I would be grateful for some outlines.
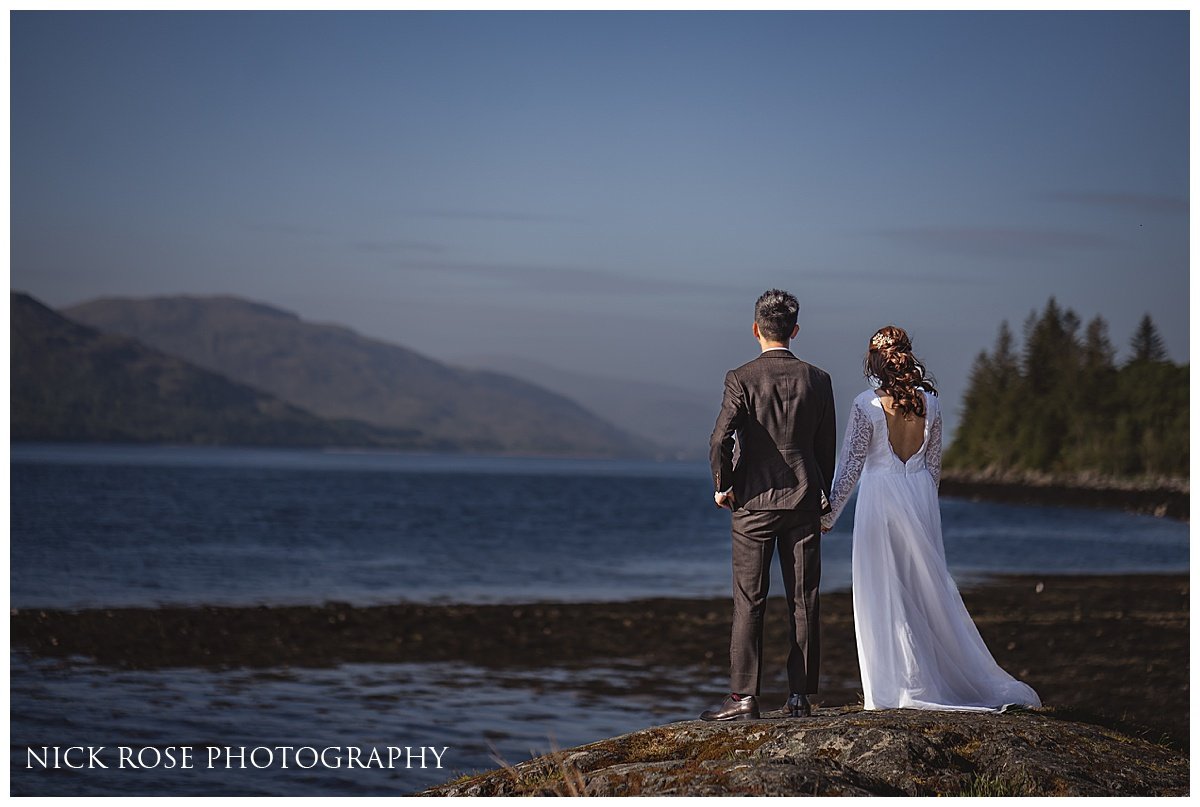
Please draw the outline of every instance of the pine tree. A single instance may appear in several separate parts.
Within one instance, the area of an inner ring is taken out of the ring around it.
[[[1168,360],[1165,345],[1154,324],[1148,312],[1142,319],[1131,340],[1131,362],[1159,362]]]
[[[995,346],[991,354],[986,351],[979,352],[972,366],[963,405],[963,417],[956,431],[955,438],[947,453],[947,463],[963,467],[983,468],[1010,466],[1014,459],[1012,431],[1021,394],[1022,381],[1019,361],[1014,349],[1012,333],[1006,320],[1000,326]]]
[[[1003,380],[1009,382],[1019,379],[1019,369],[1017,357],[1013,344],[1013,335],[1007,320],[1001,322],[993,355],[995,364]]]
[[[1090,372],[1099,372],[1114,368],[1115,351],[1109,338],[1107,322],[1101,317],[1097,315],[1089,322],[1085,333],[1084,350],[1084,367]]]
[[[1030,468],[1054,470],[1061,457],[1067,427],[1079,396],[1078,384],[1080,348],[1076,334],[1080,320],[1072,311],[1061,308],[1052,296],[1041,314],[1027,321],[1023,368],[1024,387],[1028,398],[1016,426],[1018,462]]]
[[[1092,470],[1112,475],[1121,473],[1124,462],[1120,457],[1123,441],[1114,438],[1113,433],[1119,412],[1119,393],[1117,389],[1117,371],[1114,363],[1115,351],[1108,335],[1108,326],[1103,318],[1096,316],[1088,323],[1083,340],[1081,365],[1078,386],[1078,404],[1073,417],[1069,421],[1069,437],[1064,448],[1063,466],[1073,470]]]
[[[1080,321],[1074,311],[1061,309],[1055,298],[1051,297],[1041,315],[1031,314],[1026,326],[1023,374],[1035,394],[1046,395],[1056,388],[1062,386],[1063,372],[1071,368],[1077,359],[1078,347],[1076,334]]]

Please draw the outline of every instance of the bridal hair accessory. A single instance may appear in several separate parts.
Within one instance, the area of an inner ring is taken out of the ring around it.
[[[870,343],[871,349],[878,350],[891,347],[896,344],[896,338],[882,333],[876,333],[873,337]]]

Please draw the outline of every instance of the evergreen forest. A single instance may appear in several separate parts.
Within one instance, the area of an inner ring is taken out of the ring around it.
[[[1097,315],[1084,326],[1078,316],[1051,297],[1041,312],[1032,312],[1024,324],[1023,344],[1018,346],[1007,322],[1002,323],[993,350],[981,352],[973,364],[957,433],[945,456],[946,468],[1003,473],[1035,472],[1066,476],[1097,476],[1121,478],[1187,478],[1189,465],[1189,365],[1170,362],[1163,340],[1148,313],[1144,316],[1131,338],[1127,355],[1119,364],[1106,321]]]

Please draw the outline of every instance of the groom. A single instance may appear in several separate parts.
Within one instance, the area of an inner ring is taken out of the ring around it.
[[[788,607],[791,632],[787,670],[791,695],[784,707],[791,716],[808,716],[812,712],[807,696],[817,691],[819,655],[820,516],[828,511],[835,452],[835,412],[830,375],[793,355],[788,346],[797,333],[798,300],[788,292],[771,288],[756,301],[753,331],[762,351],[759,357],[726,374],[723,403],[711,438],[710,455],[717,506],[732,510],[733,619],[731,641],[731,693],[720,707],[701,714],[702,720],[758,719],[762,661],[763,623],[773,551],[778,550]],[[732,462],[735,432],[741,452],[736,468]]]

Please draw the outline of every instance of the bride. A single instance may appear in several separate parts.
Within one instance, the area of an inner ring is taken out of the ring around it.
[[[998,711],[1008,705],[1041,706],[1037,692],[998,667],[975,626],[946,567],[937,494],[941,469],[942,421],[935,387],[912,352],[911,340],[903,329],[890,325],[873,334],[865,360],[865,372],[874,386],[855,397],[831,491],[832,511],[823,518],[822,531],[830,530],[861,477],[853,525],[852,582],[855,627],[865,709],[908,708],[979,711]]]

